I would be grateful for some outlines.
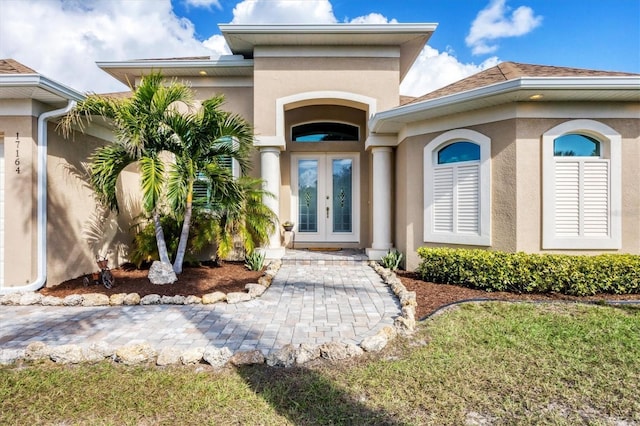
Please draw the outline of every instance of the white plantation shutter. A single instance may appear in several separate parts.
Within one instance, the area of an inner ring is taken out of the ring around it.
[[[433,230],[436,232],[453,232],[454,214],[454,178],[453,167],[442,167],[434,170],[433,177],[433,194],[434,200],[433,207],[434,211]]]
[[[559,158],[555,158],[555,192],[554,196],[555,208],[555,234],[559,237],[608,237],[610,233],[609,228],[609,199],[610,195],[609,184],[609,161],[605,159],[588,159],[572,156],[570,160]]]
[[[479,199],[479,184],[479,164],[461,166],[457,166],[457,186],[456,184],[457,193],[456,208],[457,206],[456,219],[457,227],[456,232],[465,233],[479,234]]]

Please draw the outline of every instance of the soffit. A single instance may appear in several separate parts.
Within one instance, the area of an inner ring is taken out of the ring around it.
[[[69,100],[80,100],[84,98],[83,94],[46,78],[37,74],[2,74],[0,77],[0,99],[31,99],[56,107],[61,107],[67,104]]]

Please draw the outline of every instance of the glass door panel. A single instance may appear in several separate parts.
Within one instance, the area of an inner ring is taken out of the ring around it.
[[[353,163],[353,159],[332,159],[332,179],[333,201],[333,232],[352,232],[352,221]]]
[[[318,160],[311,160],[305,159],[298,162],[298,232],[318,232]]]

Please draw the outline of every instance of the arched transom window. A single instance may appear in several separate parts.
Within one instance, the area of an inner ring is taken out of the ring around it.
[[[297,125],[292,127],[292,141],[297,142],[312,142],[335,141],[359,141],[359,127],[351,124],[336,122],[314,122]]]

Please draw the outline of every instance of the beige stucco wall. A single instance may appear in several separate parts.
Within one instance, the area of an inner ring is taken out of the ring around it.
[[[35,118],[30,116],[0,116],[0,133],[4,133],[5,189],[5,218],[4,287],[24,286],[34,281],[37,276],[36,249],[36,178],[37,122]],[[20,173],[16,173],[16,147],[19,151]],[[19,136],[19,148],[15,143],[17,132]]]
[[[577,110],[568,118],[509,118],[491,123],[462,125],[459,118],[455,119],[456,128],[467,128],[481,133],[491,138],[491,156],[492,244],[488,249],[510,251],[541,252],[542,230],[542,181],[541,172],[542,136],[546,131],[563,122],[580,118],[590,118],[610,126],[622,135],[622,249],[609,252],[640,253],[640,192],[637,185],[640,180],[640,171],[637,165],[640,160],[640,119],[624,119],[592,118],[587,110],[582,116]],[[407,269],[414,269],[420,262],[415,250],[421,246],[440,246],[444,245],[423,242],[423,149],[432,140],[446,131],[440,131],[407,137],[396,149],[396,200],[395,244],[407,257]],[[561,251],[567,253],[595,254],[602,252],[597,250],[579,251]],[[434,120],[433,127],[442,127]],[[469,121],[474,117],[470,113]]]

